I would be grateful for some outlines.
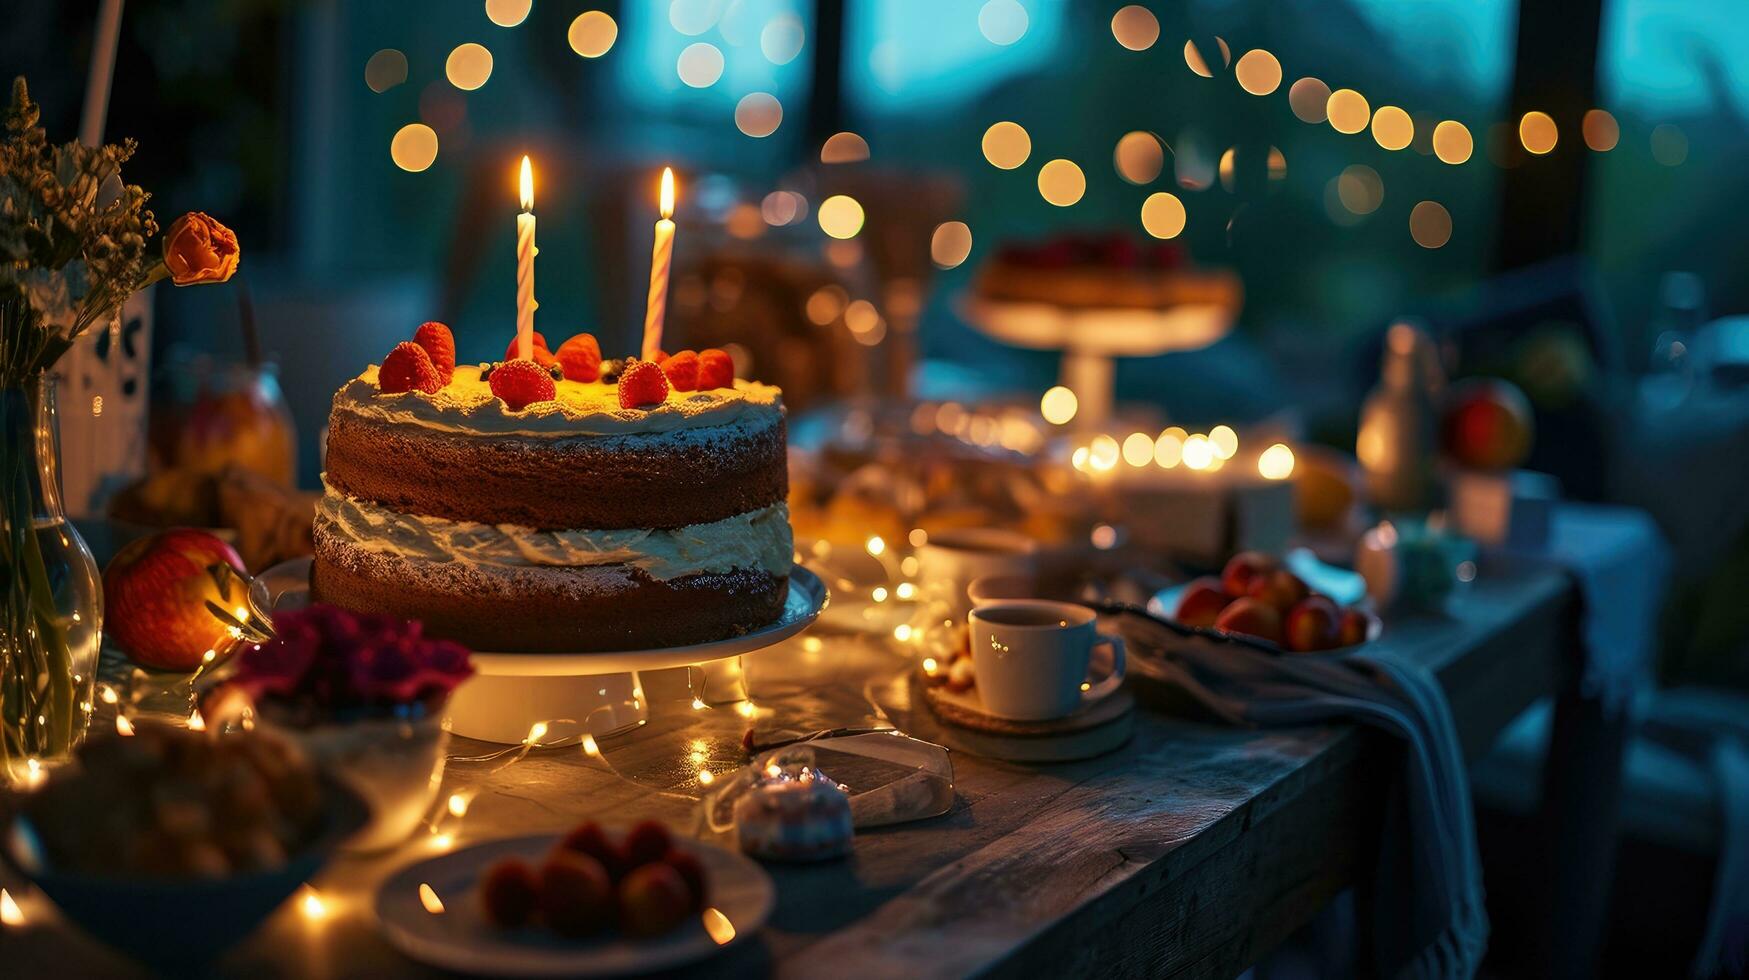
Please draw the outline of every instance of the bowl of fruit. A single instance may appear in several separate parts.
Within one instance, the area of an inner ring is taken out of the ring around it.
[[[1150,609],[1200,634],[1238,640],[1277,651],[1298,654],[1333,653],[1342,655],[1378,638],[1383,627],[1375,613],[1360,604],[1365,592],[1351,573],[1320,564],[1308,553],[1297,553],[1285,561],[1259,552],[1242,552],[1230,558],[1219,576],[1204,576],[1158,595]]]
[[[505,976],[613,976],[667,969],[700,960],[756,931],[769,915],[776,895],[770,878],[757,864],[740,854],[670,834],[662,824],[648,820],[618,834],[590,820],[561,835],[540,835],[488,841],[412,864],[387,879],[378,891],[375,908],[390,943],[415,960],[447,970]]]
[[[79,749],[74,764],[54,772],[38,791],[6,800],[7,817],[0,854],[81,929],[125,954],[166,973],[197,971],[250,932],[322,867],[342,842],[364,825],[369,811],[360,797],[315,767],[295,745],[268,735],[246,733],[216,738],[179,728],[141,724],[132,735],[92,740]]]

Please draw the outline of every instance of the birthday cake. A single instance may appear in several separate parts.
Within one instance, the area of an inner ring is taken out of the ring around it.
[[[1033,303],[1080,309],[1132,309],[1155,310],[1191,304],[1236,308],[1243,297],[1238,278],[1229,271],[1192,267],[1182,246],[1166,242],[1140,243],[1125,235],[1067,235],[1040,242],[1007,242],[980,271],[975,284],[979,295],[990,302]]]
[[[449,330],[427,323],[416,336],[336,392],[330,416],[323,492],[314,522],[313,596],[355,610],[422,620],[428,632],[492,652],[587,652],[689,645],[745,633],[777,619],[784,605],[794,549],[787,509],[786,428],[780,389],[736,378],[723,351],[684,352],[654,361],[602,361],[594,337],[580,333],[552,352],[536,333],[532,359],[512,359],[480,366],[455,365]]]

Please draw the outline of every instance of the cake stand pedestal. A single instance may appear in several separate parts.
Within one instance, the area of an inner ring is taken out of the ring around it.
[[[547,728],[537,740],[550,742],[569,737],[606,734],[638,724],[647,719],[648,705],[640,672],[700,665],[709,677],[718,662],[764,649],[797,635],[811,625],[830,600],[827,588],[813,572],[799,566],[792,568],[784,609],[777,620],[755,631],[716,642],[652,650],[582,653],[472,653],[475,676],[462,684],[450,698],[446,719],[455,735],[504,744],[519,744],[529,739],[537,724]],[[253,587],[258,608],[271,611],[299,607],[308,602],[310,559],[304,558],[281,563],[258,576]]]
[[[1232,327],[1237,308],[1222,304],[1182,304],[1158,310],[1111,308],[1073,308],[1041,303],[997,302],[974,297],[963,300],[960,308],[967,321],[987,336],[1010,345],[1029,349],[1061,351],[1062,355],[1059,382],[1076,394],[1079,407],[1075,421],[1080,428],[1096,429],[1110,419],[1114,402],[1113,383],[1116,357],[1141,357],[1206,348],[1226,335]]]

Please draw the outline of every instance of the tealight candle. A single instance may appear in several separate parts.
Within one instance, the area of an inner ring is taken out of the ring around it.
[[[643,360],[653,360],[661,347],[668,283],[671,263],[675,225],[672,219],[675,195],[672,168],[664,168],[661,184],[660,201],[660,218],[656,224],[642,353]]]

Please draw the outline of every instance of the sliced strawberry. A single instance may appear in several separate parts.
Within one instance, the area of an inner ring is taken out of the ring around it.
[[[700,368],[698,355],[690,350],[683,350],[662,361],[660,365],[666,375],[673,390],[680,392],[695,391],[698,387]]]
[[[659,404],[666,400],[670,387],[667,379],[660,366],[651,362],[631,362],[619,380],[618,387],[619,401],[622,407],[627,409]]]
[[[576,382],[594,382],[600,377],[602,358],[597,340],[590,333],[579,333],[566,340],[559,348],[556,357],[566,379]]]
[[[706,350],[699,355],[699,373],[697,383],[697,390],[705,390],[734,387],[734,368],[732,360],[726,352],[715,348]]]
[[[553,400],[556,394],[555,383],[549,371],[531,360],[511,360],[498,365],[492,372],[489,379],[490,390],[513,411],[519,411],[531,404]]]
[[[452,332],[444,323],[430,320],[419,327],[414,336],[414,342],[425,350],[444,385],[449,384],[453,376],[455,364],[455,347]]]
[[[400,393],[415,390],[433,394],[443,387],[443,381],[424,348],[413,342],[401,342],[384,360],[378,372],[379,388],[383,393]]]

